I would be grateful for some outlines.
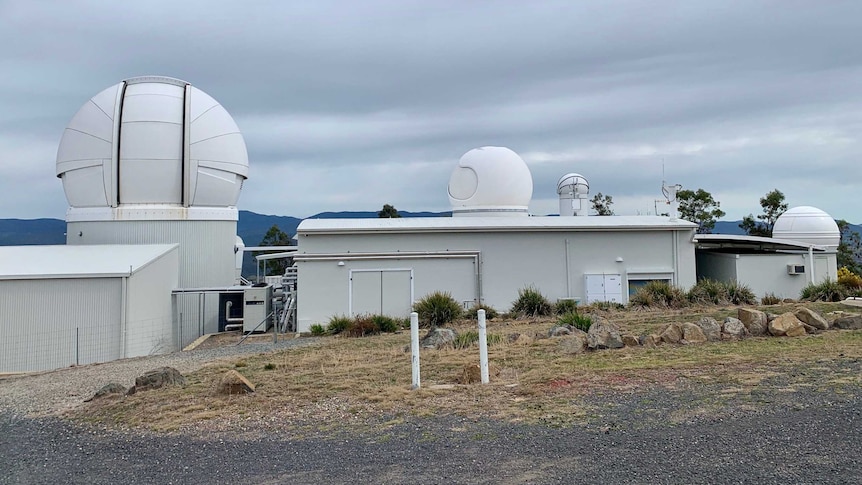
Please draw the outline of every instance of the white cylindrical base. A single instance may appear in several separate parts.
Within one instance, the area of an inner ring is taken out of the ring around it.
[[[480,366],[481,382],[485,384],[489,383],[488,353],[487,348],[486,321],[486,316],[484,308],[477,311],[478,323],[479,346],[480,352]]]
[[[411,336],[411,345],[412,377],[412,389],[416,389],[420,388],[420,374],[419,351],[419,336],[418,315],[417,311],[410,314]]]

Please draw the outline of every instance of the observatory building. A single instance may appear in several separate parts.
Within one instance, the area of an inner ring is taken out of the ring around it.
[[[696,257],[698,278],[744,283],[759,297],[771,293],[781,298],[798,298],[803,288],[811,283],[817,284],[829,279],[835,281],[837,277],[837,249],[840,242],[840,232],[834,219],[822,210],[808,206],[793,207],[782,214],[773,225],[773,238],[750,236],[715,234],[698,234],[694,240],[698,247]]]
[[[662,280],[684,288],[695,283],[694,223],[667,217],[637,216],[586,217],[587,180],[579,174],[566,174],[558,184],[562,217],[526,217],[533,186],[529,168],[514,151],[499,147],[484,147],[466,152],[453,171],[448,191],[454,217],[373,219],[305,219],[297,229],[298,251],[294,257],[299,274],[298,331],[307,331],[313,323],[325,323],[333,315],[375,313],[403,316],[411,312],[412,302],[434,291],[447,291],[468,307],[480,302],[501,309],[509,307],[524,287],[533,286],[553,300],[572,299],[585,302],[600,301],[627,303],[629,294],[650,280]]]
[[[237,280],[242,244],[236,234],[238,215],[236,204],[249,167],[245,143],[234,120],[217,101],[183,80],[150,76],[128,79],[98,93],[82,106],[65,129],[57,152],[56,173],[61,180],[70,207],[67,212],[67,245],[0,249],[0,306],[3,310],[0,355],[9,356],[23,348],[28,349],[26,360],[0,360],[0,372],[37,370],[173,351],[201,334],[219,330],[219,294],[206,298],[207,294],[231,287]],[[56,303],[47,310],[43,299],[50,294]]]

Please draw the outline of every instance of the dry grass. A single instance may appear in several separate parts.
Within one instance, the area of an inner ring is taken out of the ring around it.
[[[660,387],[671,391],[682,382],[714,383],[716,396],[742,395],[761,384],[763,380],[804,363],[815,373],[818,364],[835,358],[862,358],[862,332],[836,331],[798,338],[760,338],[692,346],[662,346],[653,349],[635,348],[567,355],[561,350],[560,339],[538,338],[526,343],[509,343],[505,337],[516,332],[532,337],[547,334],[553,319],[489,322],[489,332],[504,336],[503,341],[488,348],[491,363],[502,371],[489,385],[457,385],[435,390],[434,385],[455,384],[465,365],[478,363],[478,348],[421,352],[422,389],[411,391],[410,353],[403,350],[409,343],[409,332],[362,338],[327,337],[321,345],[215,363],[187,376],[188,386],[144,392],[131,396],[93,402],[75,411],[74,417],[120,427],[142,427],[162,432],[190,428],[232,429],[263,426],[324,429],[347,424],[384,426],[400,422],[402,416],[452,413],[468,417],[487,417],[505,420],[565,424],[583,420],[592,412],[584,400],[595,392],[632,393],[642,389]],[[706,314],[720,319],[735,314],[735,309],[709,307],[675,311],[608,311],[602,316],[621,325],[626,333],[654,333],[661,325],[675,321],[694,321]],[[225,397],[214,394],[214,387],[225,371],[235,368],[258,386],[254,395]],[[818,386],[860,385],[860,376],[825,376]],[[839,309],[838,305],[816,304],[807,305],[823,312]],[[771,306],[766,310],[779,314],[795,306]],[[465,321],[458,330],[473,328]]]

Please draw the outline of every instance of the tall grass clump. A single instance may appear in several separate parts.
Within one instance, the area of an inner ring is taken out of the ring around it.
[[[636,307],[648,307],[678,309],[687,306],[688,302],[684,291],[662,280],[654,280],[646,283],[645,285],[638,289],[636,293],[630,297],[630,305]]]
[[[836,281],[828,278],[819,284],[810,284],[803,288],[801,292],[801,299],[811,301],[817,301],[836,302],[845,299],[848,295],[848,289]]]
[[[775,305],[781,303],[782,299],[771,292],[765,294],[761,301],[761,305]]]
[[[326,327],[327,332],[332,335],[336,335],[341,333],[348,329],[351,325],[353,321],[348,317],[342,315],[340,316],[335,316],[331,317]]]
[[[750,287],[744,284],[736,282],[728,282],[724,284],[727,288],[728,298],[731,304],[738,305],[753,305],[757,303],[757,299],[754,293],[750,288]]]
[[[510,313],[523,316],[535,317],[536,316],[546,316],[552,313],[553,307],[546,297],[539,292],[536,288],[530,286],[519,290],[519,297],[513,304]]]
[[[371,319],[377,328],[379,332],[386,333],[394,333],[400,329],[400,324],[396,320],[391,317],[384,315],[372,315]]]
[[[439,327],[451,322],[461,317],[463,311],[461,305],[453,298],[449,292],[443,292],[437,291],[427,295],[414,304],[414,310],[418,313],[421,326],[429,327]]]
[[[478,344],[479,338],[478,332],[471,329],[470,331],[462,332],[457,335],[453,343],[453,347],[456,349],[466,349]],[[502,342],[502,337],[497,334],[486,333],[486,339],[488,346],[491,346]]]
[[[700,304],[727,305],[730,301],[730,297],[727,286],[724,282],[708,279],[701,279],[688,291],[687,296],[688,300],[693,303]]]
[[[466,311],[465,317],[472,320],[478,320],[478,310],[485,310],[486,320],[491,320],[498,317],[499,314],[496,309],[488,305],[482,304],[475,305]]]
[[[564,299],[558,300],[554,307],[554,313],[558,315],[563,315],[573,313],[577,313],[577,302],[573,299]]]
[[[576,312],[571,312],[558,316],[557,323],[560,326],[570,326],[578,329],[587,332],[592,324],[592,318],[586,315],[581,315]]]
[[[322,336],[326,334],[326,329],[323,325],[319,324],[312,324],[310,327],[310,333],[314,336]]]

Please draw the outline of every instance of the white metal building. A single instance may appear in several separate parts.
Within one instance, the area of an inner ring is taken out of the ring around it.
[[[771,293],[781,298],[799,298],[802,289],[809,284],[837,279],[837,248],[840,241],[840,232],[833,218],[821,210],[810,206],[802,206],[789,209],[776,220],[772,238],[717,234],[697,235],[697,278],[707,278],[722,281],[735,281],[746,284],[759,298]]]
[[[566,174],[557,186],[566,217],[528,217],[526,210],[532,195],[532,181],[526,164],[511,150],[499,147],[486,147],[466,153],[453,172],[448,191],[454,217],[384,219],[304,220],[297,229],[298,251],[294,257],[298,272],[298,331],[307,331],[313,323],[326,323],[331,316],[380,313],[406,317],[414,301],[434,291],[447,291],[467,307],[479,302],[503,310],[508,309],[521,289],[531,285],[552,300],[568,298],[585,302],[600,301],[627,302],[629,294],[649,280],[663,280],[683,288],[695,284],[694,224],[669,217],[614,216],[581,218],[588,184],[579,174]]]
[[[178,244],[166,245],[50,246],[28,246],[0,247],[0,372],[17,372],[34,371],[146,355],[174,350],[172,323],[171,291],[177,286],[179,253]]]

